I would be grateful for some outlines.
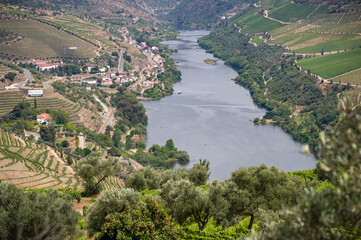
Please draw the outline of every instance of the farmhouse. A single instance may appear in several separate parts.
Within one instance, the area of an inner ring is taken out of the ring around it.
[[[91,79],[86,79],[82,80],[82,82],[88,84],[92,85],[96,85],[97,83],[97,79],[93,79],[89,78]]]
[[[38,114],[37,119],[38,123],[43,123],[45,122],[47,126],[49,122],[53,120],[52,116],[51,118],[47,113],[43,113],[39,115]]]
[[[41,137],[40,134],[32,132],[26,131],[24,129],[24,133],[25,137],[28,137],[33,136],[35,140],[37,140]]]
[[[84,78],[80,75],[74,75],[70,77],[71,81],[71,83],[82,83],[82,78]]]
[[[64,64],[58,63],[48,63],[42,60],[37,60],[33,59],[28,62],[31,63],[37,67],[38,67],[40,71],[48,70],[56,68]]]
[[[111,85],[112,84],[112,80],[108,77],[107,76],[103,76],[101,81],[101,85]]]

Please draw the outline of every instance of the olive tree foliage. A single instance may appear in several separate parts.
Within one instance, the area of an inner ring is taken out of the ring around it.
[[[37,240],[38,239],[68,239],[75,238],[78,232],[77,226],[79,215],[74,208],[71,197],[55,190],[50,190],[44,193],[40,193],[36,191],[26,192],[12,185],[0,183],[0,239],[4,240],[21,239]]]
[[[148,167],[136,170],[129,176],[127,176],[126,182],[126,186],[134,189],[138,191],[142,191],[147,189],[151,190],[160,189],[162,185],[171,180],[189,179],[192,182],[197,186],[206,184],[209,178],[209,167],[201,164],[194,164],[190,170],[185,169],[165,170],[156,170],[152,168]]]
[[[239,214],[247,215],[251,217],[248,229],[251,229],[254,221],[255,215],[259,208],[266,210],[272,210],[274,211],[281,210],[283,206],[291,206],[296,204],[296,200],[303,186],[301,179],[288,175],[285,171],[280,171],[274,167],[269,168],[263,164],[260,166],[255,166],[247,168],[241,168],[233,172],[230,180],[235,184],[237,189],[246,191],[249,198],[248,204]]]
[[[175,181],[171,180],[164,184],[160,192],[160,195],[165,202],[167,207],[171,210],[171,215],[175,218],[178,223],[182,225],[189,217],[193,217],[195,222],[197,223],[200,231],[204,229],[209,220],[212,216],[212,205],[209,199],[208,193],[202,189],[197,187],[191,182],[187,179],[180,179],[182,180]]]
[[[324,188],[320,193],[313,188],[308,188],[304,190],[296,206],[283,212],[285,221],[281,222],[269,222],[267,228],[262,232],[249,238],[251,239],[308,239],[312,240],[321,239],[361,239],[361,115],[355,111],[351,112],[350,108],[341,114],[340,119],[341,125],[330,131],[328,135],[321,133],[319,147],[319,171],[330,179],[335,187]]]
[[[115,173],[119,172],[121,167],[118,161],[118,159],[114,158],[102,159],[102,154],[99,152],[92,152],[91,154],[81,159],[77,164],[75,168],[76,175],[80,177],[83,181],[84,186],[86,191],[91,195],[99,193],[101,190],[101,182],[105,180],[107,177],[115,175]]]
[[[92,235],[101,230],[102,227],[107,220],[106,219],[107,215],[114,213],[120,213],[129,207],[132,209],[138,208],[139,203],[141,199],[140,193],[134,191],[133,189],[126,188],[119,191],[117,190],[106,190],[102,192],[99,199],[95,202],[93,206],[90,207],[87,213],[87,228],[90,235]]]

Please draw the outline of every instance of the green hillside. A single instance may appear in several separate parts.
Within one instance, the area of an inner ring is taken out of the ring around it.
[[[310,14],[317,8],[317,6],[311,5],[306,5],[289,3],[288,4],[270,11],[269,16],[276,19],[287,22],[291,22],[296,21],[302,19],[304,19]]]
[[[82,57],[80,58],[94,57],[95,53],[94,51],[95,47],[88,43],[74,36],[42,23],[32,20],[25,20],[11,19],[9,20],[0,20],[0,30],[5,30],[19,34],[24,38],[18,41],[7,44],[0,44],[0,53],[25,57],[40,58],[62,56],[69,57]],[[69,50],[69,47],[77,47],[77,50]]]
[[[316,74],[322,77],[327,79],[356,69],[361,68],[361,49],[355,49],[357,50],[350,51],[334,54],[321,56],[305,59],[299,60],[298,62],[301,67],[306,70],[311,70],[311,72]]]

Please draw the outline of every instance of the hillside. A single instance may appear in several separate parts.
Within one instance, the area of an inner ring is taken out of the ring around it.
[[[240,11],[248,5],[257,2],[253,0],[205,0],[195,0],[165,1],[143,0],[144,3],[153,8],[152,9],[158,17],[163,20],[173,22],[178,28],[185,29],[189,28],[193,29],[209,27],[220,22],[226,18],[234,15]]]

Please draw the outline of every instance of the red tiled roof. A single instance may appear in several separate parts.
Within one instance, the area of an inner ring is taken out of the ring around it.
[[[44,120],[53,120],[52,116],[51,118],[47,113],[43,113],[39,115],[38,114],[37,119],[42,118],[44,118]]]

